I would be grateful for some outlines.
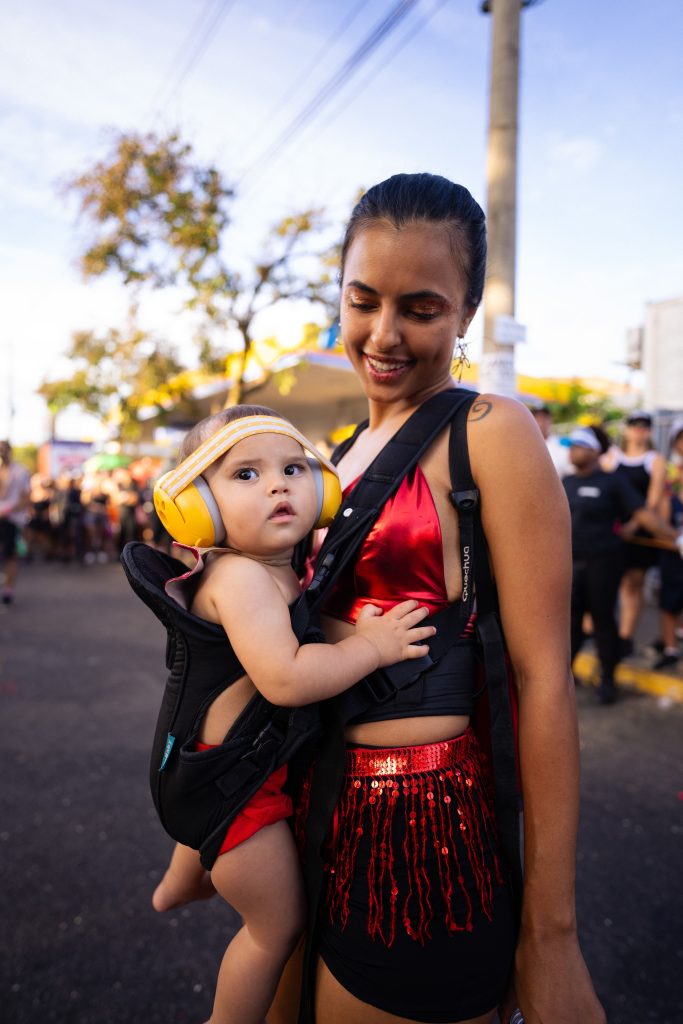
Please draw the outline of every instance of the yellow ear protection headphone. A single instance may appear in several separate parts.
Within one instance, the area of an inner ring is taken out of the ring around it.
[[[221,544],[225,538],[225,530],[216,502],[206,481],[201,473],[242,439],[261,433],[281,434],[296,440],[304,449],[315,480],[318,501],[315,528],[329,526],[341,502],[342,495],[337,470],[298,430],[285,420],[275,417],[258,415],[243,417],[229,422],[201,445],[176,468],[160,477],[154,488],[154,504],[162,523],[175,540],[188,546],[207,547]]]

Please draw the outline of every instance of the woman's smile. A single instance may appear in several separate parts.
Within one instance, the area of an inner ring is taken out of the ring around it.
[[[386,382],[397,380],[406,373],[415,362],[414,360],[400,360],[388,358],[381,356],[374,356],[368,353],[364,353],[364,357],[368,370],[369,376],[380,382]]]

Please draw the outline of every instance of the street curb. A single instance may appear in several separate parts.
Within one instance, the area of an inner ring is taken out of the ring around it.
[[[620,685],[661,698],[666,698],[683,704],[683,679],[663,673],[635,666],[623,662],[618,665],[615,674],[615,680]],[[583,682],[590,685],[599,685],[600,669],[597,657],[587,652],[580,652],[575,658],[573,664],[574,674]]]

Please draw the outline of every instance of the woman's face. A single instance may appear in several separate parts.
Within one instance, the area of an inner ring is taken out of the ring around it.
[[[464,336],[476,310],[465,304],[466,285],[454,263],[449,235],[445,227],[419,221],[400,229],[384,221],[378,221],[360,231],[349,248],[343,275],[340,318],[342,340],[347,354],[369,399],[378,402],[418,402],[449,386],[455,338]]]
[[[624,433],[627,443],[633,443],[639,445],[648,444],[651,439],[652,429],[650,423],[644,420],[635,420],[625,425]]]

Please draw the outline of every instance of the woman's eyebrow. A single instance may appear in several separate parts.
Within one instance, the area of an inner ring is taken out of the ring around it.
[[[441,302],[448,302],[448,300],[441,294],[428,289],[417,291],[415,292],[407,293],[401,297],[404,299],[412,301],[427,299],[435,299]]]
[[[415,292],[407,293],[401,296],[402,300],[415,301],[427,299],[435,299],[442,302],[449,302],[442,294],[428,289],[424,289]],[[359,280],[352,280],[347,283],[346,288],[354,287],[374,295],[379,295],[377,290]]]
[[[348,282],[346,286],[348,288],[354,287],[375,295],[379,294],[376,289],[373,288],[359,280],[354,279]]]

